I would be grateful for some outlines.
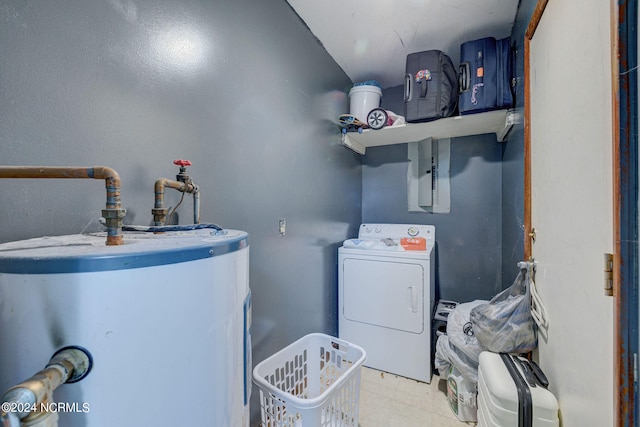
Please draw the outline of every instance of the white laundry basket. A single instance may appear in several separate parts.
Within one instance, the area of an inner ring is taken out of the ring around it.
[[[262,427],[358,427],[358,408],[361,367],[367,357],[365,351],[357,345],[324,334],[314,333],[305,336],[258,364],[253,371],[254,381],[260,390],[260,399],[262,422]]]

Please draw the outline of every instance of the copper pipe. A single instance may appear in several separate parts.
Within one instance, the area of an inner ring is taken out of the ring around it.
[[[91,167],[50,167],[46,166],[42,167],[36,166],[0,166],[0,178],[43,178],[104,179],[106,188],[106,207],[102,211],[102,216],[105,218],[107,227],[107,245],[120,245],[123,243],[122,230],[122,221],[127,212],[122,207],[120,196],[120,190],[121,186],[119,174],[113,169],[101,166]]]
[[[161,226],[165,225],[166,217],[168,209],[164,207],[164,188],[171,188],[182,192],[198,194],[198,186],[190,182],[183,182],[170,180],[166,178],[161,178],[156,180],[154,186],[154,194],[155,196],[154,207],[152,211],[154,218],[154,226]]]

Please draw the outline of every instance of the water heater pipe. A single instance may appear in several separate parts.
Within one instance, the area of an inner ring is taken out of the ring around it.
[[[106,245],[119,245],[123,244],[122,227],[123,218],[126,214],[126,210],[122,208],[120,196],[120,178],[118,174],[115,170],[108,167],[99,166],[93,167],[66,167],[12,166],[0,166],[0,178],[72,178],[79,179],[88,178],[105,180],[106,192],[106,207],[102,211],[102,216],[106,219],[107,233]]]
[[[80,381],[88,374],[92,366],[92,358],[86,350],[80,347],[70,346],[57,351],[52,357],[44,369],[40,371],[25,381],[7,390],[2,399],[2,409],[0,413],[0,422],[3,427],[17,427],[21,426],[44,427],[56,427],[58,418],[57,411],[50,406],[55,404],[52,397],[53,392],[62,384]]]
[[[154,190],[155,198],[154,207],[152,211],[154,218],[154,226],[161,226],[165,225],[168,209],[164,205],[164,188],[171,188],[181,192],[192,193],[194,197],[194,224],[199,222],[199,187],[191,182],[184,183],[163,178],[161,178],[155,181]]]
[[[154,188],[155,201],[152,211],[155,226],[165,226],[166,218],[169,209],[164,207],[164,192],[165,188],[171,188],[179,191],[183,193],[188,193],[193,194],[194,204],[194,224],[200,223],[200,204],[199,187],[194,183],[192,178],[186,172],[186,167],[192,164],[189,160],[177,159],[173,163],[181,167],[175,181],[164,178],[160,178],[155,181]]]

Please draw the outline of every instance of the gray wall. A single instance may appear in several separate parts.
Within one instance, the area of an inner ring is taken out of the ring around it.
[[[111,166],[122,175],[122,198],[127,211],[126,224],[150,224],[154,181],[160,177],[174,178],[178,168],[171,161],[182,157],[194,161],[189,171],[202,191],[202,220],[249,232],[251,248],[250,279],[254,297],[254,361],[258,362],[299,337],[314,330],[337,334],[337,247],[346,238],[355,234],[361,217],[361,158],[339,145],[338,127],[328,121],[347,108],[346,92],[352,83],[283,0],[186,0],[178,2],[165,0],[107,0],[96,2],[73,0],[65,2],[5,0],[0,6],[0,163],[8,165]],[[47,235],[60,235],[95,229],[105,198],[104,181],[59,181],[5,180],[0,188],[0,242]],[[181,223],[191,222],[191,199],[180,208]],[[278,237],[279,218],[287,219],[287,236]],[[178,194],[167,194],[168,205],[176,205]]]
[[[451,214],[436,214],[407,212],[407,144],[368,148],[363,161],[363,183],[362,222],[434,224],[436,228],[437,256],[437,294],[439,298],[463,302],[479,299],[488,299],[502,289],[502,163],[502,146],[493,134],[452,139],[450,172],[451,192]],[[403,114],[403,87],[395,87],[383,91],[383,106],[399,114]]]

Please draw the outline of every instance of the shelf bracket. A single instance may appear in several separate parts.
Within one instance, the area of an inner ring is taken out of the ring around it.
[[[364,145],[353,139],[349,137],[348,133],[341,133],[341,144],[355,152],[356,154],[365,155],[366,149]]]
[[[506,114],[504,126],[496,132],[497,142],[504,142],[508,134],[512,128],[518,121],[518,114],[513,110],[511,110]]]

